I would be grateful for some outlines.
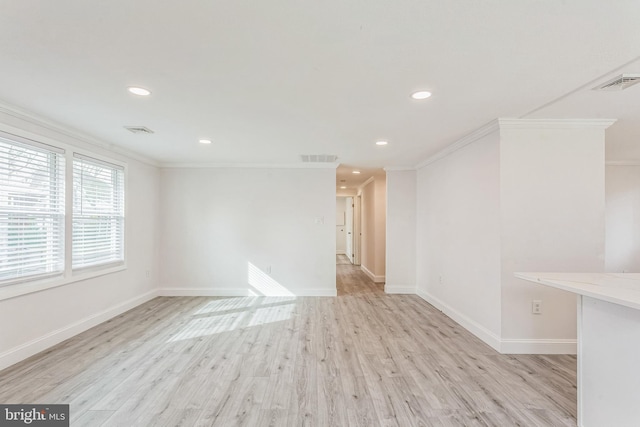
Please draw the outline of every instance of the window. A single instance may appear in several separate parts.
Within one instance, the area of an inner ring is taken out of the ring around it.
[[[73,221],[72,244],[72,268],[76,269],[124,261],[124,171],[123,167],[74,153],[73,164]]]
[[[28,277],[53,274],[61,274],[64,270],[64,227],[65,223],[64,186],[64,150],[9,135],[0,137],[0,284]]]

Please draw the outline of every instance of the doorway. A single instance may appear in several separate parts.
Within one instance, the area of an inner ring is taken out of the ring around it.
[[[346,249],[345,254],[349,260],[352,265],[354,262],[354,235],[353,230],[354,201],[354,197],[346,197],[345,202],[345,229]]]
[[[361,200],[360,196],[348,196],[344,197],[338,196],[336,199],[336,205],[337,209],[336,216],[336,256],[344,255],[352,265],[360,266],[360,244],[361,240],[360,223],[360,206]]]

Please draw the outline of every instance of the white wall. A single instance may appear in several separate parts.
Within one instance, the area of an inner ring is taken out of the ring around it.
[[[362,188],[361,195],[361,268],[372,277],[375,268],[375,199],[374,184],[372,182]]]
[[[346,197],[337,197],[336,200],[336,254],[346,254],[346,226],[345,222],[346,216]],[[338,219],[340,219],[341,225],[339,225]]]
[[[501,329],[500,285],[500,192],[499,134],[495,132],[417,171],[417,290],[420,295],[475,333],[497,347]]]
[[[385,282],[386,224],[386,178],[383,176],[375,176],[375,178],[362,187],[361,192],[362,199],[361,252],[361,268],[369,277],[377,283]]]
[[[375,231],[376,235],[375,250],[375,266],[373,271],[377,278],[384,278],[381,280],[386,281],[386,203],[386,176],[383,175],[374,179],[375,203]]]
[[[603,272],[605,242],[604,129],[570,127],[565,128],[502,128],[500,156],[502,228],[502,338],[507,349],[509,340],[525,341],[545,340],[552,347],[556,339],[559,351],[570,346],[570,342],[576,339],[576,298],[574,294],[516,279],[513,272]],[[543,314],[532,315],[531,306],[534,299],[543,301]]]
[[[162,198],[160,276],[163,293],[174,294],[247,295],[249,291],[257,294],[336,295],[335,249],[336,245],[335,222],[335,168],[318,169],[202,168],[198,169],[162,169],[161,174]],[[250,264],[254,266],[253,276],[249,277]]]
[[[415,170],[399,171],[387,170],[386,185],[387,189],[386,196],[387,201],[386,212],[386,276],[385,293],[416,293],[416,174]]]
[[[106,275],[0,301],[0,334],[0,369],[6,367],[125,311],[153,297],[157,280],[157,249],[159,198],[159,172],[157,168],[92,145],[47,126],[38,124],[35,119],[0,113],[0,129],[36,139],[43,136],[128,163],[126,202],[127,206],[126,235],[127,270]]]
[[[606,165],[606,183],[605,181],[606,197],[606,254],[605,271],[616,273],[627,272],[640,273],[640,165]]]
[[[417,172],[417,289],[419,294],[494,347],[505,353],[573,353],[576,349],[576,300],[573,294],[515,279],[514,272],[600,272],[604,271],[605,245],[604,130],[612,122],[605,120],[524,120],[500,119],[459,142],[456,147],[438,155]],[[534,316],[531,310],[533,300],[543,300],[543,314]],[[621,182],[611,182],[617,188],[623,187]]]

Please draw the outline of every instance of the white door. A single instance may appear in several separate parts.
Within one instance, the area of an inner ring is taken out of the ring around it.
[[[346,236],[346,254],[352,264],[353,264],[354,260],[353,241],[353,225],[354,201],[353,197],[346,197],[346,216],[345,220]]]

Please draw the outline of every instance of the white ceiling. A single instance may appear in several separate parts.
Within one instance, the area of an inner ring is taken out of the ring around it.
[[[337,154],[341,163],[370,168],[411,166],[497,117],[624,117],[610,132],[620,141],[640,135],[639,85],[619,94],[574,91],[640,56],[640,0],[606,2],[601,0],[437,1],[415,0],[385,1],[290,0],[245,2],[239,0],[162,2],[150,0],[71,1],[67,0],[0,0],[0,99],[103,140],[140,153],[164,163],[298,163],[300,154]],[[141,85],[154,91],[149,98],[134,97],[125,91],[128,85]],[[123,129],[124,125],[144,125],[155,131],[154,135],[134,135]],[[432,98],[419,102],[408,97],[417,88],[433,91]],[[624,157],[638,145],[628,140],[628,148],[612,150]],[[206,136],[215,142],[207,147],[196,142]],[[388,139],[388,147],[373,145],[377,139]],[[638,63],[623,72],[640,72]],[[539,108],[568,94],[572,94],[543,109]]]
[[[336,169],[336,187],[337,193],[345,193],[353,194],[365,181],[374,176],[378,176],[383,177],[385,173],[383,169],[377,168],[365,168],[354,165],[342,164]],[[359,171],[361,174],[354,174],[353,171]],[[348,187],[345,190],[341,189],[342,186]]]

